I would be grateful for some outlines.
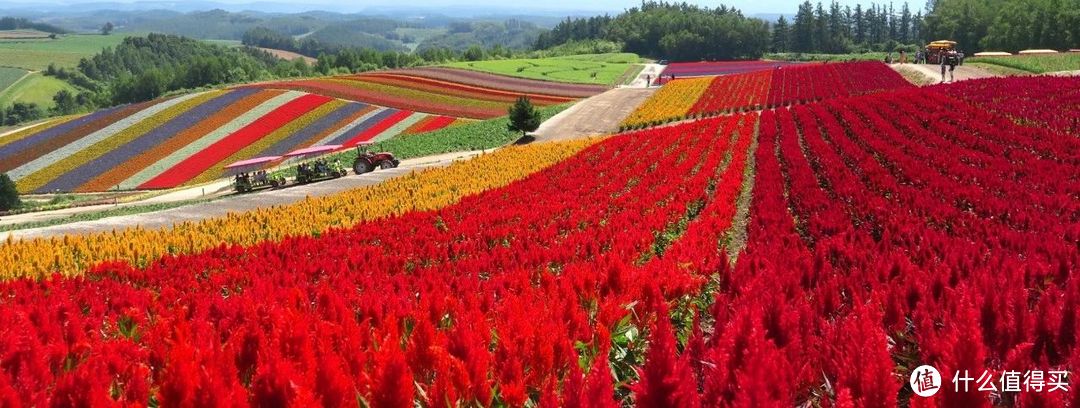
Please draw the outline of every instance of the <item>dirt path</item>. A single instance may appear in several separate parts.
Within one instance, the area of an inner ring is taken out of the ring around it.
[[[608,134],[617,132],[620,123],[658,88],[626,87],[612,89],[579,102],[570,108],[556,115],[543,123],[534,133],[538,140],[561,140]]]
[[[656,64],[641,64],[645,67],[629,85],[629,87],[640,88],[648,87],[650,82],[657,80],[666,67],[664,65]]]
[[[290,204],[311,197],[321,197],[376,184],[408,174],[415,170],[446,166],[457,160],[468,159],[482,152],[475,151],[449,154],[406,160],[396,169],[380,170],[360,176],[350,175],[343,178],[277,190],[241,195],[233,195],[211,201],[155,212],[106,218],[96,220],[71,223],[41,228],[12,231],[0,234],[0,239],[17,239],[103,232],[138,226],[145,229],[167,228],[178,222],[193,221],[223,216],[229,213]],[[182,199],[191,194],[197,194],[199,188],[179,191],[173,198]],[[64,213],[52,218],[71,215],[71,213]],[[142,201],[127,205],[144,204],[148,201]],[[222,184],[227,187],[228,181],[214,183]],[[155,202],[164,202],[159,197]]]
[[[963,65],[964,66],[957,66],[953,76],[956,81],[994,77],[995,75],[981,68]],[[940,65],[914,64],[895,64],[890,66],[894,68],[902,66],[909,68],[921,73],[932,81],[931,83],[937,83],[941,82]],[[946,80],[950,79],[946,73]]]

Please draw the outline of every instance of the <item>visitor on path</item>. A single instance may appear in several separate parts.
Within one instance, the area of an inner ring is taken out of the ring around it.
[[[647,88],[651,86],[651,75],[646,75],[645,79],[646,79],[645,83],[645,87]]]
[[[941,75],[941,81],[942,83],[946,82],[947,60],[946,56],[943,54],[939,54],[939,60]]]
[[[948,67],[949,78],[948,82],[952,82],[955,80],[954,73],[956,67],[959,63],[959,56],[957,52],[953,51],[949,51],[941,56],[941,62],[942,82],[946,82],[945,77],[946,67]]]
[[[899,62],[901,64],[906,64],[907,62],[907,58],[906,51],[902,50],[900,51]]]

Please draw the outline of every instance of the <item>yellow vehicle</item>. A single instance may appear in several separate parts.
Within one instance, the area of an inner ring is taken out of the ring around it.
[[[942,56],[956,49],[957,44],[955,41],[945,40],[940,40],[938,41],[933,41],[925,47],[926,57],[927,63],[932,64],[940,64]]]

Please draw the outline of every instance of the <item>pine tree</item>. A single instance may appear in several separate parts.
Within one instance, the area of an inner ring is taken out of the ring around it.
[[[540,113],[532,104],[528,97],[522,95],[509,109],[509,119],[508,130],[513,131],[521,131],[523,136],[529,132],[535,131],[539,126],[541,122]]]
[[[773,28],[771,43],[772,52],[787,52],[790,46],[789,42],[790,34],[789,24],[784,16],[780,16],[779,20],[776,23]]]
[[[792,43],[790,47],[793,51],[800,52],[811,52],[815,49],[814,32],[814,18],[812,4],[807,0],[799,6],[793,25],[791,32]]]
[[[0,210],[5,211],[17,208],[21,203],[15,183],[12,181],[6,173],[0,173]]]
[[[863,44],[866,39],[866,26],[864,18],[864,13],[861,4],[857,4],[853,16],[854,33],[855,42],[858,44]]]

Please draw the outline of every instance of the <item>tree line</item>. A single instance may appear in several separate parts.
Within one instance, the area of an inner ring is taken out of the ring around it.
[[[649,1],[613,17],[605,16],[564,20],[548,32],[541,34],[534,45],[538,49],[545,49],[569,43],[596,40],[612,41],[623,44],[625,51],[651,57],[678,60],[756,59],[762,56],[768,46],[769,34],[768,24],[762,20],[743,16],[739,10],[725,6],[710,8],[684,3],[669,3],[661,1]]]
[[[44,23],[33,22],[25,18],[7,17],[0,17],[0,30],[25,30],[30,29],[55,34],[65,34],[69,32],[59,27]]]
[[[1032,48],[1047,48],[1062,51],[1080,47],[1080,0],[929,0],[927,6],[929,11],[924,22],[924,29],[927,39],[953,39],[966,49],[974,51],[1003,51],[1012,52]]]
[[[820,1],[814,5],[809,1],[805,1],[799,5],[794,19],[790,24],[783,15],[772,27],[770,50],[774,52],[827,53],[837,54],[855,52],[878,51],[893,51],[898,45],[913,44],[922,41],[920,37],[921,23],[923,18],[921,11],[913,13],[906,2],[897,9],[891,2],[888,6],[872,3],[865,8],[861,5],[841,7],[835,0],[826,7]]]

